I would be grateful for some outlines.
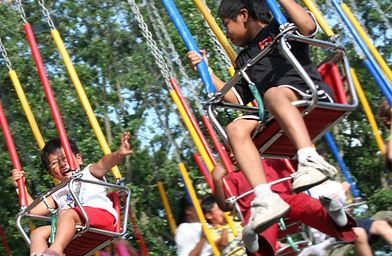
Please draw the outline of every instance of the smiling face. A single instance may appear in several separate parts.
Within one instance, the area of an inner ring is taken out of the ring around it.
[[[63,148],[58,148],[55,152],[54,154],[49,154],[48,157],[49,168],[48,172],[52,177],[56,178],[62,182],[67,180],[71,178],[72,174],[64,151]],[[82,163],[82,158],[80,153],[71,156],[75,157],[74,158],[77,166],[75,167],[79,168],[79,167]]]
[[[224,211],[220,210],[219,206],[215,203],[211,209],[209,214],[208,212],[205,216],[213,226],[219,225],[223,225],[226,223]]]

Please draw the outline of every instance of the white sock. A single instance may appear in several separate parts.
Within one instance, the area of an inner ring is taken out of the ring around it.
[[[297,151],[298,161],[301,162],[305,160],[308,156],[317,155],[319,155],[318,154],[315,148],[311,147],[304,147],[306,148],[302,148]]]
[[[272,193],[272,192],[268,184],[262,184],[257,186],[253,189],[254,195],[255,193],[256,198],[261,198],[266,195],[271,195]]]

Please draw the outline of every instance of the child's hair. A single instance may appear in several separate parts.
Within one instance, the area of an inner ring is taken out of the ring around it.
[[[238,16],[241,9],[247,9],[251,18],[256,21],[259,21],[267,25],[272,19],[272,15],[268,6],[265,0],[261,0],[257,1],[253,0],[222,0],[219,7],[218,11],[218,15],[221,19],[228,18],[236,22],[237,15]]]
[[[191,201],[189,200],[187,195],[183,195],[181,199],[180,200],[179,206],[180,212],[177,219],[177,226],[185,222],[186,220],[186,210],[193,207],[193,205]]]
[[[60,138],[56,137],[56,138],[51,139],[44,147],[41,152],[41,160],[43,165],[46,170],[49,170],[49,155],[51,154],[55,154],[56,150],[60,148],[62,148],[62,146]],[[80,151],[74,141],[70,140],[69,139],[69,144],[71,148],[73,154],[75,155],[79,153],[80,153]]]
[[[213,195],[211,195],[202,200],[201,207],[204,215],[208,214],[206,213],[211,213],[211,211],[214,206],[216,202],[216,201]],[[210,223],[210,220],[208,219],[207,218],[207,222]]]
[[[384,98],[381,103],[380,107],[379,108],[378,116],[379,120],[383,122],[383,123],[388,129],[390,128],[388,124],[386,123],[389,121],[391,121],[391,107],[388,101]]]

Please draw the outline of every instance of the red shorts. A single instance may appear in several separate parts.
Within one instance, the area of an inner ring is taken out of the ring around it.
[[[104,209],[86,206],[83,207],[89,219],[90,225],[90,227],[92,227],[109,231],[114,231],[115,218],[111,213]],[[83,215],[81,211],[78,207],[77,207],[71,209],[74,209],[82,219],[82,223],[84,226],[85,222]]]

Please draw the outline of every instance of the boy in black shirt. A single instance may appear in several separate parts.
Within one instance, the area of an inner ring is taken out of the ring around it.
[[[277,120],[280,126],[291,140],[298,150],[299,165],[293,181],[293,190],[298,193],[321,183],[336,174],[336,169],[325,161],[314,149],[308,132],[302,117],[298,109],[292,105],[293,101],[311,98],[311,92],[301,77],[277,47],[273,52],[265,57],[248,70],[248,76],[256,85],[262,97],[266,108]],[[228,137],[239,167],[244,173],[247,179],[254,190],[255,200],[251,203],[252,213],[249,224],[256,233],[260,233],[276,222],[289,210],[289,206],[276,194],[271,191],[263,171],[260,155],[251,138],[251,133],[256,127],[258,122],[257,117],[244,116],[235,120],[226,127]],[[223,0],[219,6],[218,14],[227,30],[226,35],[235,45],[248,48],[242,50],[236,60],[236,69],[240,68],[250,59],[256,56],[268,43],[273,41],[275,37],[279,32],[279,25],[276,20],[272,19],[269,8],[264,0]],[[290,42],[291,50],[307,72],[317,87],[319,100],[333,102],[333,93],[329,86],[323,82],[316,68],[310,60],[308,45],[300,42]],[[317,26],[312,16],[293,0],[277,0],[286,11],[290,22],[294,23],[300,35],[312,37],[317,31]],[[224,101],[236,104],[246,104],[251,101],[253,97],[246,81],[243,79],[235,85],[235,89],[225,95]],[[187,56],[190,62],[191,68],[196,71],[196,66],[201,60],[200,53],[188,52]],[[225,83],[212,73],[211,78],[217,90],[221,90]],[[204,51],[201,51],[205,60],[209,64]]]

